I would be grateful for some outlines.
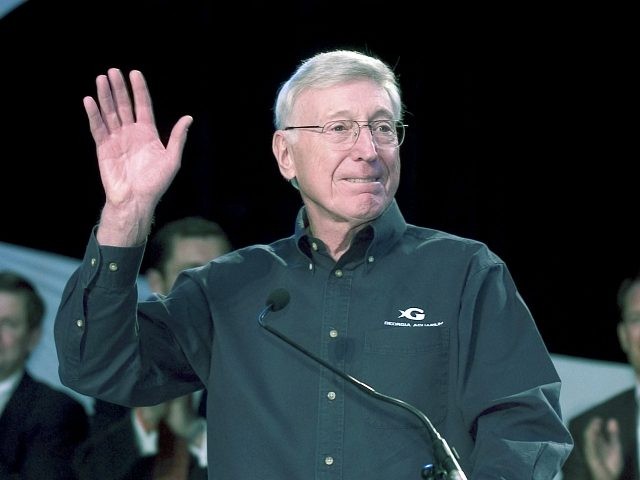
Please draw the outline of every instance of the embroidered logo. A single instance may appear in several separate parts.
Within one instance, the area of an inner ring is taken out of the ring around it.
[[[409,321],[384,321],[384,325],[399,327],[436,327],[444,324],[444,322],[423,323],[426,317],[426,314],[423,309],[415,307],[411,307],[404,310],[399,310],[400,313],[397,319],[406,319]]]
[[[405,310],[399,310],[400,314],[397,318],[406,318],[410,320],[416,321],[420,321],[425,319],[426,316],[423,309],[412,307]]]

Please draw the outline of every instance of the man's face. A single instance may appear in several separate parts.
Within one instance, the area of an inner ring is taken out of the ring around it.
[[[346,148],[328,142],[325,134],[318,133],[318,129],[288,131],[287,135],[292,138],[286,159],[288,178],[296,176],[302,197],[313,226],[342,223],[354,226],[371,221],[381,214],[393,199],[399,184],[400,168],[399,147],[389,146],[381,147],[373,142],[369,127],[363,126],[357,139],[353,145]],[[302,93],[296,101],[292,122],[296,125],[323,125],[330,121],[341,120],[356,120],[363,123],[376,120],[395,120],[390,99],[386,91],[370,80],[359,80],[321,89],[310,89]]]
[[[0,380],[3,380],[23,367],[30,353],[36,345],[39,339],[40,329],[30,330],[28,325],[26,303],[25,297],[21,294],[17,293],[0,291]]]
[[[618,334],[621,346],[636,374],[640,379],[640,283],[635,283],[627,294],[622,315],[622,320],[619,324],[618,329]]]
[[[228,244],[223,238],[216,236],[210,236],[206,237],[179,237],[174,239],[172,253],[165,265],[163,271],[153,279],[148,277],[150,285],[153,291],[164,294],[169,292],[180,272],[186,269],[201,266],[228,251]]]

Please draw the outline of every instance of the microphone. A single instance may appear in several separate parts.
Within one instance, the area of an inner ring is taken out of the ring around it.
[[[402,400],[378,392],[367,384],[344,372],[317,356],[266,323],[265,318],[269,313],[281,310],[287,306],[290,300],[289,292],[283,288],[278,288],[270,293],[266,301],[266,307],[259,313],[258,322],[260,326],[286,343],[329,370],[373,397],[402,408],[417,416],[426,427],[432,441],[433,451],[436,461],[436,466],[429,464],[424,466],[421,472],[422,478],[434,480],[468,480],[458,462],[458,454],[454,453],[445,440],[435,428],[429,419],[421,410]]]

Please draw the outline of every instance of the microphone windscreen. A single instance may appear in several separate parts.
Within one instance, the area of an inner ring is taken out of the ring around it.
[[[270,293],[267,299],[266,304],[267,306],[271,306],[272,311],[277,311],[282,309],[287,306],[290,300],[290,296],[288,291],[283,288],[278,288]]]

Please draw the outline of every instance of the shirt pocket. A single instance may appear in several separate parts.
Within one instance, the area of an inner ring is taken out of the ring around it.
[[[444,420],[446,413],[446,403],[448,384],[448,329],[444,325],[435,327],[406,327],[382,329],[367,332],[365,338],[364,352],[363,381],[380,393],[404,401],[423,412],[434,425]],[[377,428],[421,428],[425,426],[417,417],[402,407],[381,400],[366,413],[366,422]]]

